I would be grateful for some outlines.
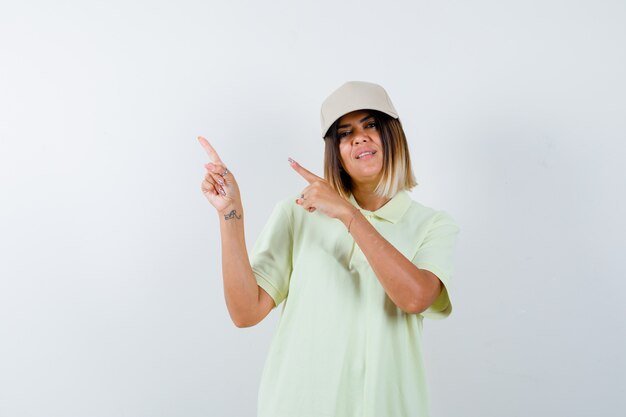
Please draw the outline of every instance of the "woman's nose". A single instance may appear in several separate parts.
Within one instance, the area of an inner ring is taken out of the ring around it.
[[[355,145],[361,143],[367,142],[368,138],[364,135],[363,134],[359,135],[355,135],[354,142]]]

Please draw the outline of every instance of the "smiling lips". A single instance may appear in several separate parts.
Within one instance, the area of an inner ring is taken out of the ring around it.
[[[376,151],[368,149],[369,150],[364,150],[357,154],[356,159],[370,159],[376,152]]]

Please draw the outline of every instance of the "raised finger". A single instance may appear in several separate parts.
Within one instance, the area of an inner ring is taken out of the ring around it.
[[[223,164],[219,156],[215,150],[205,137],[199,136],[198,139],[200,143],[207,153],[212,162],[217,163]]]
[[[307,182],[312,183],[319,180],[322,180],[322,178],[316,175],[309,171],[294,160],[290,158],[288,159],[290,163],[290,164],[294,170],[300,174]]]

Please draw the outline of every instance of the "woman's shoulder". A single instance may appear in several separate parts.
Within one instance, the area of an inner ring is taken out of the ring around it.
[[[455,219],[449,211],[439,208],[433,207],[416,200],[409,194],[410,198],[410,203],[409,208],[406,213],[412,222],[418,219],[424,221],[436,222],[440,223],[443,222],[456,223]]]
[[[301,194],[294,194],[290,195],[284,195],[277,200],[274,204],[274,208],[273,209],[275,214],[279,213],[285,216],[290,223],[292,223],[301,216],[303,211],[301,206],[296,203],[296,199],[298,199]]]

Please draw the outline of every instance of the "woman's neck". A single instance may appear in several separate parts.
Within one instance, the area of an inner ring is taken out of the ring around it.
[[[366,210],[371,211],[376,211],[391,199],[387,197],[381,197],[374,193],[375,186],[371,185],[369,186],[356,186],[352,189],[352,193],[360,207]]]

